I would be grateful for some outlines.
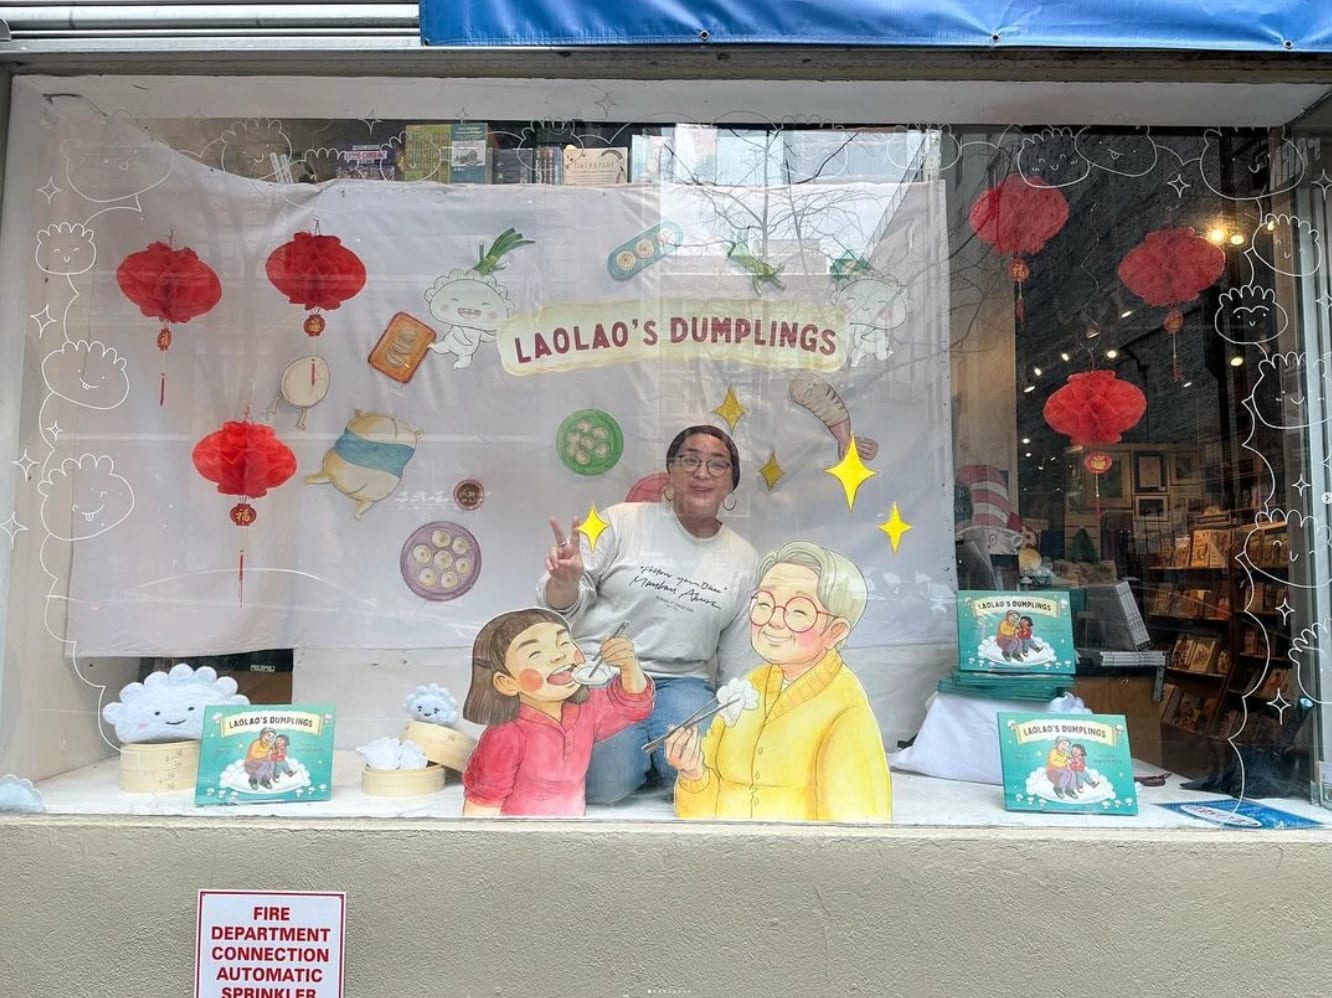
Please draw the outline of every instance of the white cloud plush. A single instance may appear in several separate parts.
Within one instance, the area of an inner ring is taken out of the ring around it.
[[[248,698],[237,693],[237,683],[229,677],[219,678],[213,668],[205,666],[196,670],[187,663],[176,663],[169,672],[153,672],[142,683],[132,682],[121,689],[120,700],[105,704],[102,717],[115,728],[117,738],[123,743],[163,742],[201,739],[204,708],[211,705],[249,704]]]

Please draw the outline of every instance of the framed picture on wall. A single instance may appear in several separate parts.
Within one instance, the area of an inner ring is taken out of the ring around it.
[[[1169,454],[1169,483],[1171,487],[1197,485],[1201,482],[1201,468],[1198,454],[1193,451],[1176,451]]]
[[[1165,520],[1166,516],[1166,507],[1167,497],[1163,495],[1149,495],[1147,496],[1136,496],[1134,509],[1136,518],[1145,521]]]
[[[1165,453],[1157,451],[1138,451],[1133,453],[1133,468],[1134,490],[1137,494],[1163,493],[1167,491]]]

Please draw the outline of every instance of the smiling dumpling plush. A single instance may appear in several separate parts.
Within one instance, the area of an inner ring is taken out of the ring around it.
[[[413,720],[435,725],[448,726],[453,725],[460,716],[456,700],[447,689],[436,684],[432,683],[427,685],[418,686],[407,699],[406,704],[407,713]]]
[[[168,672],[153,672],[142,682],[132,682],[121,689],[119,701],[108,703],[102,710],[102,717],[115,728],[117,738],[123,743],[169,742],[201,739],[204,708],[211,705],[249,704],[248,698],[237,693],[237,683],[229,677],[219,678],[211,667],[192,668],[188,663],[178,663]]]

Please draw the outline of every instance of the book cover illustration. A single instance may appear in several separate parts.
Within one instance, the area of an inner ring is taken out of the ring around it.
[[[206,708],[195,799],[196,805],[222,805],[327,800],[331,797],[334,721],[334,708],[330,705],[271,705],[267,706],[222,706]]]
[[[957,601],[960,667],[962,671],[1029,673],[1073,675],[1076,663],[1069,598],[1067,594],[1041,595],[1021,592],[959,591]]]
[[[1051,813],[1098,813],[1137,815],[1138,804],[1126,723],[1124,715],[1025,713],[999,712],[998,721],[1005,805],[1009,811],[1035,811]]]
[[[1256,802],[1231,798],[1195,802],[1180,802],[1160,803],[1159,806],[1211,824],[1223,827],[1251,829],[1296,829],[1322,827],[1323,823]]]

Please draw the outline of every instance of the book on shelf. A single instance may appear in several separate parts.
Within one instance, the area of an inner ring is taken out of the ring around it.
[[[1175,641],[1171,651],[1169,667],[1174,670],[1182,672],[1187,671],[1195,638],[1189,635],[1180,635]]]
[[[1153,616],[1168,616],[1176,587],[1170,584],[1163,584],[1154,591],[1149,613]]]
[[[573,186],[607,186],[627,183],[629,178],[629,151],[621,147],[589,148],[569,145],[562,150],[563,184]]]
[[[532,150],[519,148],[511,149],[498,148],[491,151],[491,162],[492,184],[529,184],[535,182]]]
[[[334,175],[338,178],[376,180],[396,180],[398,176],[398,156],[395,148],[378,142],[362,143],[340,142],[335,145]]]
[[[405,128],[402,162],[402,179],[406,181],[432,180],[447,184],[451,181],[451,163],[452,125],[447,123],[410,124]]]
[[[1211,711],[1215,704],[1216,698],[1194,693],[1186,692],[1181,695],[1172,723],[1177,727],[1185,730],[1201,732],[1206,730]]]
[[[480,184],[489,182],[489,130],[486,122],[465,121],[456,123],[451,126],[449,159],[451,183],[461,183]]]
[[[1228,564],[1230,545],[1230,529],[1195,529],[1192,534],[1190,567],[1211,568],[1223,568]]]
[[[1218,641],[1216,637],[1210,636],[1200,636],[1194,640],[1190,650],[1188,668],[1190,672],[1201,673],[1209,672],[1212,660]]]
[[[1178,686],[1174,684],[1168,683],[1163,685],[1162,689],[1160,721],[1164,724],[1173,724],[1174,719],[1182,693]]]
[[[1231,664],[1231,654],[1230,650],[1224,648],[1219,650],[1213,664],[1212,669],[1213,673],[1223,676],[1229,671]]]
[[[1175,568],[1186,568],[1190,565],[1192,538],[1188,535],[1174,537],[1174,547],[1170,567]]]

